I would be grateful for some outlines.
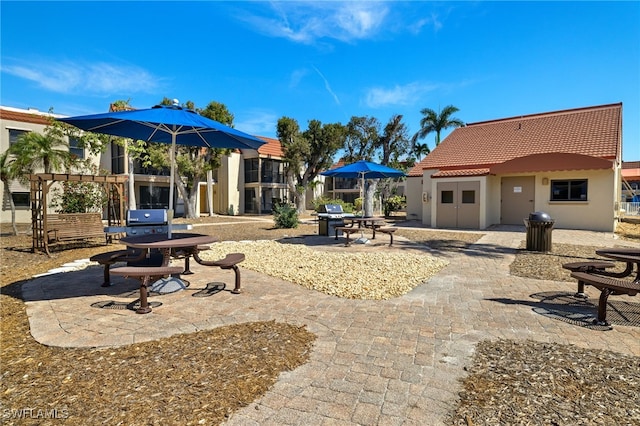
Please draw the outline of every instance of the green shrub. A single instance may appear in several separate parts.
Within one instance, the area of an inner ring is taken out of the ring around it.
[[[273,208],[274,220],[276,228],[284,229],[297,228],[299,224],[299,219],[297,210],[295,206],[287,203],[281,204],[274,204]]]
[[[55,209],[56,213],[74,213],[101,212],[103,207],[107,202],[107,197],[101,187],[93,183],[87,182],[62,182],[62,189],[58,188],[54,188],[51,192],[52,196],[50,207]]]
[[[384,215],[389,216],[393,212],[398,211],[402,209],[406,206],[406,199],[404,196],[394,195],[385,200],[384,205]]]

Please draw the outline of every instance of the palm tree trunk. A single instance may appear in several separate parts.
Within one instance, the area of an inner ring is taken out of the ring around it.
[[[11,192],[9,186],[9,181],[5,180],[3,180],[5,196],[8,198],[10,204],[11,214],[11,220],[13,232],[13,236],[18,235],[18,231],[16,223],[16,211]]]

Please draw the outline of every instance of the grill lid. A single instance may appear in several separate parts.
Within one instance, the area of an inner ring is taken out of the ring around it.
[[[168,221],[167,216],[167,210],[161,209],[142,209],[138,210],[128,210],[127,217],[127,226],[136,226],[159,225],[167,224]]]
[[[338,204],[327,204],[323,205],[319,205],[318,208],[318,213],[340,214],[344,213],[343,208],[342,210],[342,205]]]

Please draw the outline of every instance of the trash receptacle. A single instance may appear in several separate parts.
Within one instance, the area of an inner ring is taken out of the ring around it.
[[[529,218],[524,220],[526,227],[526,250],[533,251],[548,252],[552,250],[552,230],[554,221],[547,213],[541,212],[534,212],[529,214]]]

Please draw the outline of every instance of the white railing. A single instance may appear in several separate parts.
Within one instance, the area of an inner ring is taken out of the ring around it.
[[[640,202],[621,202],[620,205],[620,216],[639,216],[640,214]]]

